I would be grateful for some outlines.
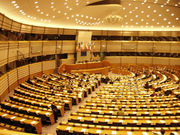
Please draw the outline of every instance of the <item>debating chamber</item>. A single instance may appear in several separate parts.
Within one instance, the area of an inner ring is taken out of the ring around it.
[[[106,135],[180,135],[180,0],[0,0],[0,135]]]

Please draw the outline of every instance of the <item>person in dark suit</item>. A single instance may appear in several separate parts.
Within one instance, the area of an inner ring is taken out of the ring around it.
[[[58,110],[54,102],[51,104],[51,108],[53,112],[54,116],[55,122],[57,122],[58,116]]]

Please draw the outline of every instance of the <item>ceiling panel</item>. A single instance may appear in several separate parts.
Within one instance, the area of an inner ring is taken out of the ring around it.
[[[12,19],[19,22],[26,24],[47,27],[63,28],[78,29],[83,29],[106,30],[112,30],[135,31],[180,31],[180,1],[178,0],[131,0],[119,0],[121,4],[111,4],[92,6],[86,6],[89,4],[100,1],[101,0],[24,0],[0,0],[0,12]],[[110,0],[103,0],[108,2]]]

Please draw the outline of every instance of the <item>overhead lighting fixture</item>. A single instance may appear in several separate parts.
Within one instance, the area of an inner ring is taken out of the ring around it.
[[[103,20],[106,22],[112,24],[114,24],[122,22],[122,17],[118,15],[109,15]]]

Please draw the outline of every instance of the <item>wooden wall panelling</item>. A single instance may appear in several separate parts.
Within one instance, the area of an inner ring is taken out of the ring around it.
[[[39,34],[44,34],[45,30],[45,28],[44,27],[34,26],[32,28],[32,33]]]
[[[56,52],[56,41],[43,41],[43,55],[48,55],[57,53]]]
[[[121,41],[107,41],[107,52],[121,52]]]
[[[32,31],[32,26],[30,25],[22,24],[21,27],[21,32],[24,33],[31,33]]]
[[[137,64],[152,64],[152,57],[142,57],[138,56],[136,57],[137,59]]]
[[[48,74],[53,73],[55,68],[56,68],[56,61],[54,60],[52,61],[44,61],[43,64],[43,73]]]
[[[152,31],[140,31],[139,30],[138,35],[135,36],[154,36],[154,32]]]
[[[123,41],[121,45],[123,46],[121,46],[122,52],[136,52],[137,48],[137,43],[132,41],[133,42]]]
[[[50,28],[46,27],[45,30],[44,34],[60,34],[58,32],[58,28]]]
[[[92,32],[92,36],[98,36],[102,35],[102,31],[98,30],[89,30]]]
[[[9,92],[10,92],[15,89],[16,86],[17,88],[18,84],[17,73],[17,69],[15,69],[9,72],[8,73],[9,87]]]
[[[42,41],[30,41],[30,46],[31,44],[30,49],[30,57],[38,56],[42,55]]]
[[[56,34],[62,35],[64,30],[62,29],[64,28],[58,28],[58,33]]]
[[[171,44],[167,42],[155,42],[154,45],[154,51],[157,52],[170,52],[170,46]]]
[[[2,27],[4,19],[5,16],[0,13],[0,29]]]
[[[62,60],[62,64],[74,64],[74,59],[62,59],[61,62]]]
[[[42,64],[43,63],[39,62],[37,63],[32,64],[28,65],[30,66],[30,77],[33,77],[35,75],[39,75],[37,76],[42,75],[42,67],[43,69]]]
[[[121,63],[135,64],[137,63],[137,61],[136,58],[137,60],[136,56],[121,56]]]
[[[94,52],[100,52],[101,42],[102,41],[95,41],[94,44],[95,42],[95,47],[93,51]]]
[[[44,71],[52,69],[55,69],[56,65],[56,61],[54,60],[52,61],[43,61],[43,69]]]
[[[76,35],[76,29],[64,29],[64,35]]]
[[[62,53],[74,53],[75,51],[75,41],[63,41],[63,44]]]
[[[56,50],[57,48],[56,52],[57,54],[61,54],[62,44],[63,41],[57,41],[57,46]]]
[[[23,82],[29,78],[29,69],[27,64],[26,66],[24,66],[17,68],[17,75],[19,83]]]
[[[8,30],[12,29],[11,28],[11,26],[12,20],[6,17],[5,17],[3,21],[3,23],[2,28]]]
[[[169,64],[172,65],[180,65],[180,58],[169,58]]]
[[[171,45],[170,48],[170,52],[173,53],[180,53],[180,42],[174,42],[169,45]]]
[[[110,36],[122,36],[123,34],[123,32],[121,31],[107,31],[107,35]]]
[[[6,74],[0,77],[0,87],[1,85],[0,94],[0,100],[1,102],[8,93],[8,81],[7,74]]]
[[[121,57],[119,56],[107,56],[106,55],[105,60],[109,61],[109,62],[114,64],[115,63],[121,63]]]
[[[167,65],[171,64],[170,63],[169,58],[157,57],[153,57],[153,62],[152,60],[153,64]]]
[[[18,48],[19,44],[18,46],[19,42],[17,41],[9,41],[9,54],[8,52],[9,61],[7,62],[11,62],[17,60],[17,52]]]
[[[171,31],[155,31],[154,34],[154,36],[171,36],[172,32],[171,34]]]
[[[20,31],[21,27],[21,23],[19,23],[14,21],[12,22],[11,31]]]
[[[20,55],[20,57],[23,57],[24,56],[24,58],[28,58],[29,57],[29,41],[21,41],[19,42],[19,55]],[[23,56],[22,55],[23,55]]]
[[[138,42],[137,45],[137,52],[152,52],[153,44],[153,42],[147,42],[149,41],[145,42]]]
[[[1,40],[0,45],[0,66],[2,66],[6,64],[7,62],[8,48],[8,42],[2,42]]]

